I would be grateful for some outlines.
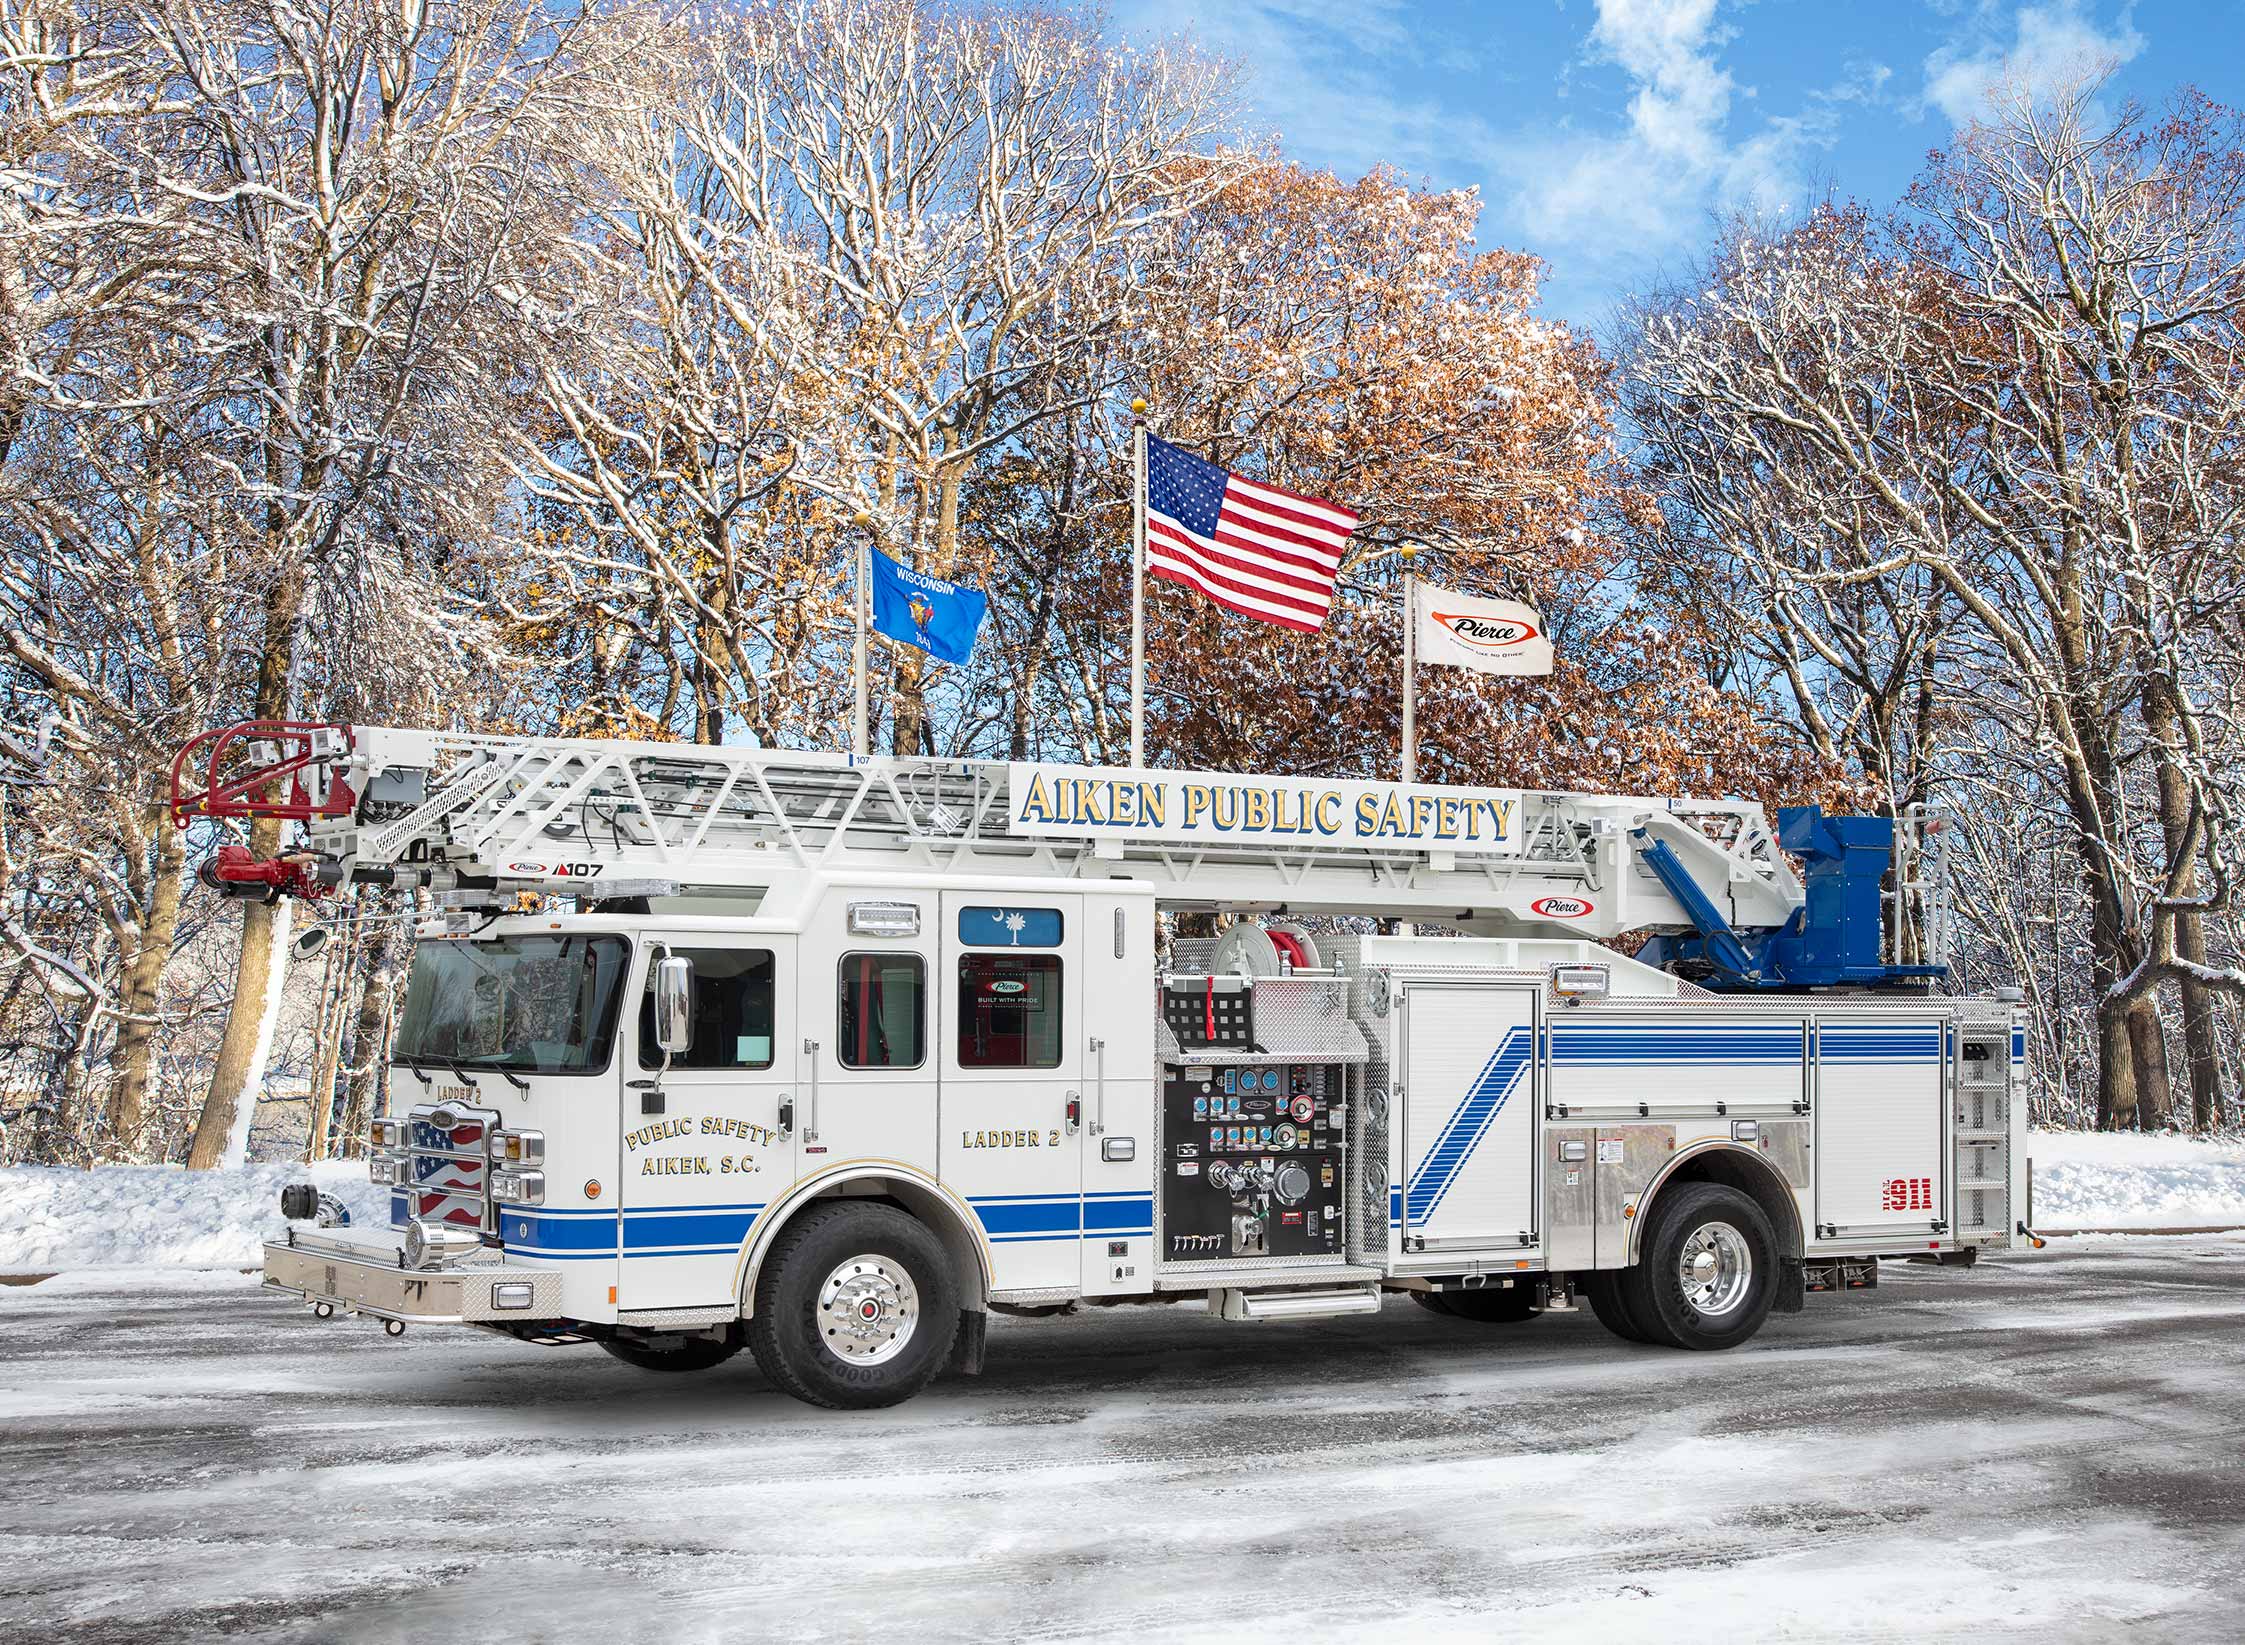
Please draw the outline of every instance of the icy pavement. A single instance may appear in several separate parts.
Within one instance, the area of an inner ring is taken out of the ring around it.
[[[539,1350],[467,1331],[417,1330],[393,1342],[365,1323],[318,1323],[237,1275],[73,1276],[0,1292],[0,1635],[63,1640],[597,1640],[1454,1638],[1595,1641],[2235,1639],[2245,1549],[2245,1237],[2093,1238],[1963,1271],[1887,1265],[1879,1292],[1817,1299],[1738,1353],[1698,1356],[1620,1345],[1585,1315],[1503,1327],[1440,1319],[1397,1299],[1378,1319],[1229,1326],[1183,1306],[995,1324],[988,1370],[887,1413],[821,1414],[767,1391],[747,1357],[695,1378],[636,1373],[588,1347]]]

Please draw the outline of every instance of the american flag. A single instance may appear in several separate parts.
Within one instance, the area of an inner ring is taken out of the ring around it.
[[[1358,517],[1349,509],[1239,477],[1191,453],[1150,436],[1147,440],[1147,568],[1152,574],[1187,584],[1229,610],[1307,632],[1319,631],[1329,611],[1341,558]]]

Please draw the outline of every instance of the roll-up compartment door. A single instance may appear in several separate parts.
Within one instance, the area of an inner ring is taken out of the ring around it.
[[[1939,1018],[1853,1022],[1822,1019],[1816,1026],[1815,1176],[1818,1237],[1829,1239],[1923,1237],[1946,1227],[1943,1116],[1948,1024]]]
[[[1517,1250],[1534,1243],[1537,1124],[1536,991],[1525,987],[1413,982],[1402,993],[1401,1034],[1403,1233],[1407,1250]]]

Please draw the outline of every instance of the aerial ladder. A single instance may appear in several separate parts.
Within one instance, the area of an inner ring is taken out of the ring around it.
[[[1110,822],[1030,829],[1021,823],[1023,786],[1058,768],[1109,781],[1155,776],[993,761],[884,757],[625,740],[499,735],[328,723],[253,721],[203,732],[182,747],[172,766],[170,808],[175,826],[268,819],[296,825],[301,837],[268,859],[236,840],[221,844],[201,874],[228,896],[315,898],[347,884],[422,890],[465,906],[529,891],[613,906],[668,891],[756,890],[775,912],[841,868],[1152,883],[1163,909],[1257,915],[1315,914],[1388,917],[1482,936],[1600,938],[1652,931],[1646,957],[1718,991],[1926,986],[1946,967],[1884,963],[1882,881],[1902,882],[1889,818],[1825,816],[1814,806],[1781,809],[1775,831],[1754,801],[1506,791],[1514,822],[1503,844],[1399,839],[1164,838]],[[1350,787],[1407,796],[1463,792],[1361,783]]]

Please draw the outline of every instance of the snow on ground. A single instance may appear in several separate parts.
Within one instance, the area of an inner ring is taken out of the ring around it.
[[[2036,1132],[2028,1136],[2025,1152],[2034,1164],[2033,1212],[2041,1228],[2181,1228],[2245,1225],[2245,1141],[2173,1134]]]
[[[65,1270],[164,1266],[241,1268],[259,1264],[261,1243],[286,1226],[278,1212],[278,1194],[285,1184],[310,1181],[348,1206],[353,1225],[388,1226],[387,1191],[368,1182],[364,1161],[346,1160],[307,1166],[301,1163],[254,1165],[234,1170],[195,1172],[164,1166],[105,1166],[90,1170],[38,1167],[0,1168],[0,1273],[41,1273]]]
[[[149,1645],[223,1637],[240,1645],[423,1645],[427,1640],[601,1640],[606,1645],[728,1645],[749,1641],[1261,1643],[1315,1640],[1802,1645],[2235,1645],[2245,1554],[2245,1235],[2080,1238],[1962,1269],[1888,1264],[1876,1290],[1815,1296],[1734,1353],[1682,1354],[1616,1342],[1582,1311],[1511,1326],[1439,1318],[1396,1298],[1376,1317],[1238,1325],[1184,1307],[993,1322],[988,1369],[888,1412],[814,1412],[767,1387],[747,1354],[699,1375],[647,1375],[586,1346],[539,1349],[468,1330],[416,1327],[393,1341],[367,1322],[319,1321],[240,1275],[78,1277],[0,1291],[0,1425],[9,1446],[0,1510],[0,1633],[26,1639]]]

